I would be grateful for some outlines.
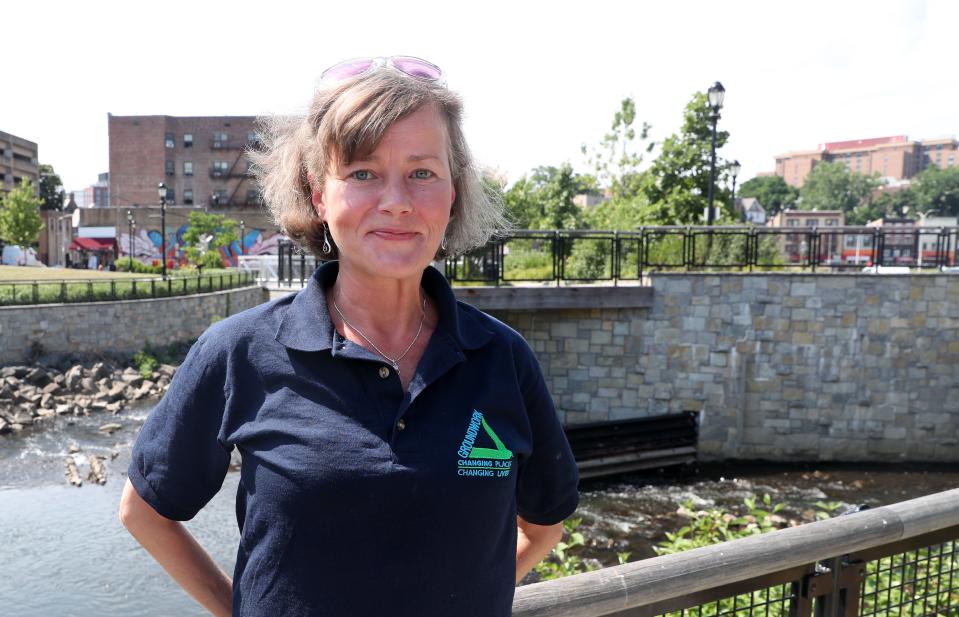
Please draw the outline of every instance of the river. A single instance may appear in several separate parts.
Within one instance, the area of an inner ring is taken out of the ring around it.
[[[116,416],[97,414],[86,417],[59,417],[51,424],[29,428],[19,434],[0,436],[0,614],[21,617],[65,617],[202,616],[208,614],[183,593],[120,525],[116,513],[133,440],[148,412],[144,406]],[[633,560],[653,555],[654,544],[684,523],[676,509],[690,501],[695,508],[741,508],[744,497],[769,493],[773,501],[789,505],[783,514],[798,520],[811,520],[817,500],[876,506],[959,487],[959,467],[917,468],[726,466],[708,467],[689,477],[634,475],[584,484],[578,516],[583,520],[580,529],[591,542],[582,555],[611,566],[618,551],[630,551]],[[231,471],[216,498],[187,526],[225,571],[232,573],[238,536],[232,503],[239,475]],[[64,478],[64,460],[72,443],[79,447],[80,473],[86,473],[85,455],[105,455],[108,481],[103,487],[86,481],[81,488],[68,485]],[[99,432],[99,427],[114,421],[123,426],[111,435]]]

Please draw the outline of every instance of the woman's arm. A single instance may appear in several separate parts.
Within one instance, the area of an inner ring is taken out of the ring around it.
[[[209,555],[180,522],[168,519],[160,515],[145,501],[138,494],[128,479],[120,502],[119,517],[122,523],[134,537],[184,590],[212,614],[216,616],[229,617],[232,613],[232,580],[215,563]]]
[[[517,527],[516,584],[537,564],[548,555],[551,550],[561,539],[564,531],[563,523],[545,526],[533,524],[524,520],[521,516],[517,516]]]

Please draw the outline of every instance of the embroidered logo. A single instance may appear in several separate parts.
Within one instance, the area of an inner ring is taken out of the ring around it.
[[[486,421],[482,413],[474,409],[463,440],[457,452],[459,458],[457,472],[459,476],[508,477],[511,471],[513,454],[503,443]],[[476,442],[479,437],[481,427],[495,448],[477,446]]]

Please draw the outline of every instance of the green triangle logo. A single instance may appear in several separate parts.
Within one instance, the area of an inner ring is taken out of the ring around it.
[[[473,459],[481,459],[504,460],[512,459],[513,453],[503,443],[486,421],[480,413],[481,426],[497,448],[496,449],[472,446],[468,458]]]

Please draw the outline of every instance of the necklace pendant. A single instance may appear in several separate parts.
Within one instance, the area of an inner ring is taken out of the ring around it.
[[[395,371],[399,374],[400,370],[398,362],[394,362],[396,361],[392,362],[392,365]]]

